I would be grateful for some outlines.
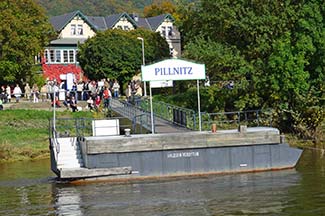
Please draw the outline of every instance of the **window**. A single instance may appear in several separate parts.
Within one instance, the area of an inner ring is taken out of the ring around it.
[[[50,50],[50,62],[55,62],[54,50]]]
[[[65,50],[58,49],[48,50],[46,49],[44,53],[44,55],[46,63],[75,63],[76,61],[77,50],[71,49],[63,49]]]
[[[119,25],[115,28],[120,29],[122,30],[123,29],[121,25]]]
[[[68,63],[69,61],[68,54],[68,50],[63,50],[63,61],[64,63]]]
[[[71,24],[71,35],[76,35],[76,25],[75,24]]]
[[[172,26],[168,26],[167,28],[168,30],[167,34],[168,32],[168,37],[174,36],[173,35],[173,30]]]
[[[55,60],[57,61],[54,61],[58,63],[61,62],[61,50],[55,50]]]
[[[170,48],[170,55],[173,56],[174,52],[174,48]]]
[[[130,30],[129,26],[124,26],[124,30],[128,31],[129,30]]]
[[[79,35],[83,35],[83,25],[82,24],[78,24],[77,29],[77,34]]]
[[[69,62],[74,62],[75,61],[74,58],[74,50],[69,50]]]
[[[45,62],[48,63],[49,61],[49,51],[47,50],[46,49],[44,54],[45,60]]]

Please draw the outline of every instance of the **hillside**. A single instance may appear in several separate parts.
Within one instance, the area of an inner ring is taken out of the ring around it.
[[[81,11],[85,14],[95,16],[105,16],[111,14],[123,12],[133,13],[137,13],[141,14],[143,12],[143,8],[148,5],[152,4],[154,2],[156,3],[162,1],[152,0],[122,0],[124,1],[118,0],[34,0],[44,8],[49,16],[54,16],[66,13],[77,10]]]

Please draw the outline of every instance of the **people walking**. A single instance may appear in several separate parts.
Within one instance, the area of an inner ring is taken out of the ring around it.
[[[112,95],[110,91],[107,87],[105,87],[103,93],[104,103],[104,107],[107,108],[110,106],[111,99]]]
[[[128,86],[125,92],[126,98],[128,103],[131,103],[132,99],[132,93],[131,84],[128,84]]]
[[[33,103],[38,103],[39,101],[39,86],[38,88],[37,84],[34,84],[32,88]]]
[[[24,88],[24,98],[29,101],[30,101],[31,93],[31,89],[28,83],[27,82]]]
[[[13,91],[13,95],[14,95],[16,99],[16,103],[18,103],[20,100],[22,93],[22,91],[18,84],[16,84],[16,86]]]
[[[9,102],[11,102],[11,97],[12,93],[11,95],[11,89],[10,85],[7,85],[6,90],[7,102],[11,103]]]
[[[119,97],[119,94],[120,86],[117,80],[115,80],[112,89],[113,87],[114,97]]]

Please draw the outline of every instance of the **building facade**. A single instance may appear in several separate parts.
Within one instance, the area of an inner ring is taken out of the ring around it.
[[[73,73],[78,81],[79,80],[84,79],[83,74],[77,60],[78,44],[84,43],[89,38],[95,36],[97,31],[104,31],[110,29],[120,29],[128,31],[140,28],[144,28],[155,32],[159,32],[166,40],[169,45],[171,56],[176,57],[180,57],[181,53],[181,46],[180,33],[174,25],[174,20],[172,16],[168,14],[164,14],[159,16],[147,18],[141,18],[136,15],[131,15],[124,13],[116,14],[104,17],[96,16],[87,16],[78,10],[73,12],[50,18],[50,21],[58,35],[57,39],[50,42],[49,46],[45,48],[42,64],[43,71],[46,78],[53,79],[60,79],[60,75],[64,74]]]

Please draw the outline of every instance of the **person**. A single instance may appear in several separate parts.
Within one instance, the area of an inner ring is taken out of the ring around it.
[[[54,102],[53,100],[51,104],[53,108],[54,103],[56,107],[61,107],[60,102],[58,98],[58,96],[55,96]]]
[[[16,98],[16,102],[17,104],[20,100],[21,94],[22,96],[22,91],[18,84],[16,84],[16,86],[13,91],[13,94]]]
[[[103,93],[104,103],[104,107],[107,108],[110,106],[111,96],[112,96],[110,90],[106,87],[105,86]]]
[[[209,87],[210,85],[210,81],[209,76],[207,76],[205,81],[205,85],[204,83],[205,87]]]
[[[44,84],[41,88],[40,93],[42,102],[45,102],[47,99],[47,91],[48,87],[47,89],[47,84]]]
[[[99,107],[101,102],[101,99],[99,95],[97,95],[95,101],[95,107],[97,111]]]
[[[140,84],[137,83],[135,86],[136,91],[134,97],[134,101],[136,106],[139,106],[140,104],[141,99],[142,95],[142,89],[140,85]]]
[[[28,83],[27,82],[24,88],[24,92],[25,90],[24,94],[25,100],[26,98],[29,102],[30,101],[31,91],[31,89]]]
[[[3,110],[3,102],[1,98],[0,99],[0,110]]]
[[[70,102],[70,107],[72,110],[72,112],[74,112],[78,111],[77,105],[77,101],[75,97],[76,96],[72,96]]]
[[[87,99],[87,105],[88,109],[92,111],[94,108],[94,101],[92,97],[89,97],[88,101]]]
[[[119,94],[120,86],[117,80],[115,80],[112,89],[113,87],[114,97],[119,97]]]
[[[77,85],[77,96],[78,94],[77,100],[83,100],[84,97],[83,96],[84,85],[83,81],[79,81]]]
[[[10,104],[11,100],[11,89],[10,85],[7,85],[6,90],[6,96],[7,102],[9,102]]]
[[[65,98],[64,102],[63,100],[63,105],[68,109],[69,109],[70,103],[70,94],[71,93],[67,92]]]
[[[70,95],[75,97],[76,101],[78,99],[77,90],[77,83],[75,82],[73,82],[72,88],[70,92]]]
[[[39,99],[38,96],[39,98],[39,86],[38,88],[37,84],[34,84],[32,88],[33,102],[34,103],[38,103]]]
[[[128,86],[125,92],[126,98],[128,103],[130,103],[132,100],[132,93],[131,84],[128,84]]]
[[[4,103],[8,102],[7,101],[7,99],[6,90],[4,86],[1,86],[0,94],[0,98],[3,102]]]

